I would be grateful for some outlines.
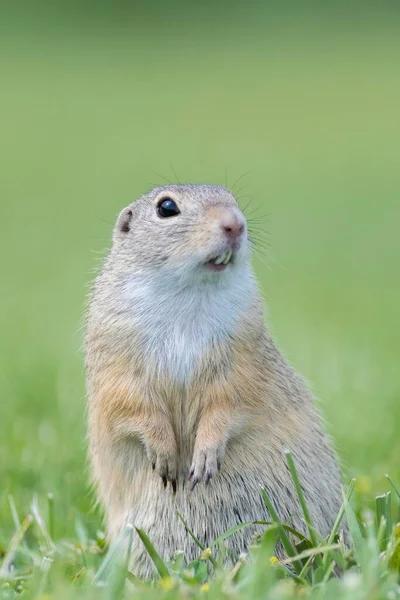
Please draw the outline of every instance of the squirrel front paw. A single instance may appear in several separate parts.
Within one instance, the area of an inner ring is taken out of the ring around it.
[[[192,464],[189,473],[189,479],[191,492],[195,488],[197,484],[203,480],[207,484],[209,483],[210,479],[216,475],[220,469],[221,465],[221,448],[217,446],[212,446],[208,447],[201,447],[195,448]]]
[[[168,481],[171,483],[174,494],[177,488],[177,456],[176,449],[174,448],[167,449],[158,447],[158,448],[146,446],[147,454],[153,469],[161,478],[166,489]]]

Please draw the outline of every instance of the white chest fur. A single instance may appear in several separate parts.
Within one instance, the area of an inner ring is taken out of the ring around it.
[[[141,344],[144,354],[143,359],[151,368],[167,374],[176,381],[183,382],[189,380],[199,361],[206,351],[216,342],[222,341],[237,328],[241,315],[247,311],[253,295],[255,284],[250,270],[247,266],[222,275],[221,281],[204,282],[189,286],[181,286],[172,278],[162,278],[151,279],[136,275],[131,277],[124,287],[124,301],[135,324],[135,329],[140,332]]]

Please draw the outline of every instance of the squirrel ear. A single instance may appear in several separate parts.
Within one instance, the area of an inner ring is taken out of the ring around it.
[[[131,222],[133,214],[133,213],[130,207],[125,207],[127,208],[123,209],[118,218],[117,223],[117,229],[122,232],[124,233],[128,233],[130,231],[131,227]]]

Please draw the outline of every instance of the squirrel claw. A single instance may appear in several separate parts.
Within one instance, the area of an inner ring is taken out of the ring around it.
[[[195,451],[192,465],[190,469],[188,478],[191,483],[190,489],[193,490],[199,482],[203,480],[205,484],[208,484],[213,477],[219,472],[221,465],[221,461],[218,455],[219,450],[218,447],[210,447],[206,448],[200,448]]]
[[[196,486],[200,481],[201,480],[197,477],[196,477],[191,480],[190,491],[193,491]]]
[[[208,484],[210,481],[213,475],[211,472],[207,471],[205,475],[205,484]]]
[[[164,489],[166,489],[169,481],[171,483],[173,492],[175,493],[177,488],[177,469],[176,458],[172,452],[166,453],[167,452],[158,453],[151,449],[147,450],[150,465],[153,472],[162,479]]]

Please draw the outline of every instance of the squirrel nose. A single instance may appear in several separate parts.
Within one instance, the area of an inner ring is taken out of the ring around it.
[[[245,227],[244,220],[240,218],[236,213],[230,213],[223,216],[220,222],[220,226],[225,235],[232,241],[236,241],[242,234]]]

